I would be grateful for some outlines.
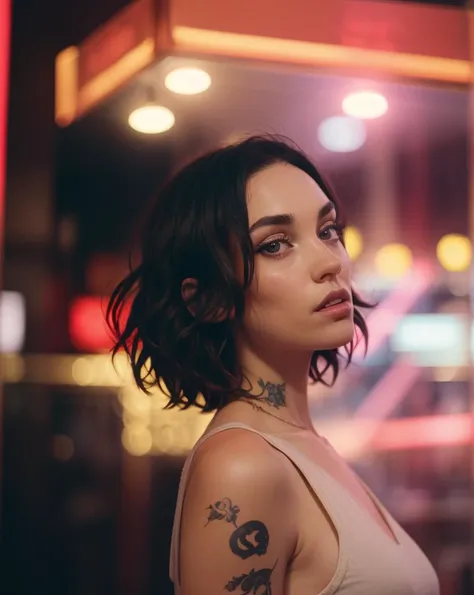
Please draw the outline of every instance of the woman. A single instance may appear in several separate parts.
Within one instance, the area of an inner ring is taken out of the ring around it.
[[[337,379],[341,347],[350,361],[356,332],[367,341],[367,328],[357,307],[366,306],[351,287],[351,268],[344,246],[339,211],[332,193],[314,166],[300,151],[277,139],[255,137],[203,156],[183,169],[163,190],[152,210],[144,236],[141,264],[114,290],[108,314],[117,338],[115,350],[125,349],[131,360],[135,381],[144,391],[158,384],[169,396],[169,406],[196,407],[217,413],[186,461],[181,480],[172,539],[170,571],[178,595],[215,595],[227,592],[257,595],[413,595],[438,595],[438,578],[425,556],[324,438],[313,428],[307,397],[308,378],[321,383]],[[132,308],[123,326],[120,321],[130,297]]]

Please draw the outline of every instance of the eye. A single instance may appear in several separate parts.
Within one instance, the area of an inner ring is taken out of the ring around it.
[[[262,244],[258,247],[257,252],[263,255],[273,257],[281,257],[286,253],[288,249],[292,247],[288,237],[280,237],[266,242]]]
[[[343,231],[343,226],[334,223],[327,226],[321,230],[319,236],[322,240],[329,241],[338,241],[342,239]]]

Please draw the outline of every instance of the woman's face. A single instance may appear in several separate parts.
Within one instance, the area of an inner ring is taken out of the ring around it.
[[[337,348],[351,341],[354,332],[350,261],[341,241],[333,205],[312,178],[296,167],[282,163],[277,163],[257,173],[249,182],[247,196],[250,232],[255,254],[255,276],[247,292],[244,319],[244,334],[248,343],[263,348],[279,348],[294,351],[311,351]],[[335,301],[342,298],[342,302],[322,309],[325,300]],[[340,292],[331,298],[331,292]]]

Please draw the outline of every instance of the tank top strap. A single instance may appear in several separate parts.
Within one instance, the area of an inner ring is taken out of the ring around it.
[[[344,509],[345,505],[343,498],[339,504],[340,493],[334,488],[326,473],[288,442],[271,435],[261,432],[250,426],[239,422],[231,422],[217,427],[199,439],[188,456],[183,467],[180,481],[175,512],[170,553],[170,577],[175,586],[175,595],[179,595],[179,548],[181,521],[185,494],[190,470],[194,456],[201,445],[215,435],[224,431],[232,429],[240,429],[251,432],[260,436],[281,453],[286,456],[303,477],[315,496],[319,499],[335,528],[338,534],[340,553],[340,558],[338,566],[338,573],[341,577],[343,573],[345,548],[343,543],[344,537],[341,527],[342,523],[339,512]]]

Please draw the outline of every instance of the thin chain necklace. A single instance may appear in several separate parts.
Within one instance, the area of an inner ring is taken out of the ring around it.
[[[260,405],[251,400],[244,399],[242,400],[239,399],[240,402],[246,403],[253,407],[256,410],[260,411],[281,421],[302,430],[308,431],[308,428],[295,423],[265,409]]]

